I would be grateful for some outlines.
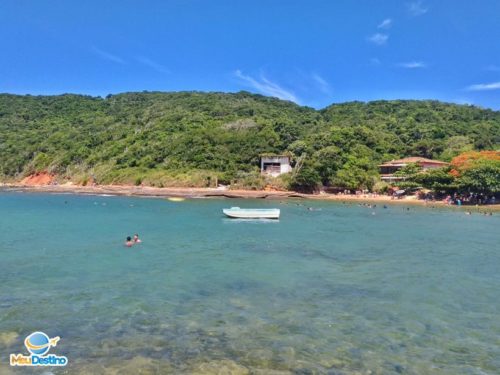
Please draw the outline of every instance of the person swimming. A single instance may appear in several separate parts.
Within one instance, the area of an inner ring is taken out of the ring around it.
[[[133,237],[134,244],[135,243],[140,243],[142,242],[139,238],[138,234],[136,233]]]
[[[134,245],[134,241],[131,240],[133,239],[129,236],[127,236],[125,244],[126,247],[132,247]]]

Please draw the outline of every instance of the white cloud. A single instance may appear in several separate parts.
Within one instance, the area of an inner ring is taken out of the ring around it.
[[[312,78],[319,90],[323,92],[324,94],[331,95],[332,90],[330,85],[324,78],[319,75],[315,73],[313,73],[312,76]]]
[[[368,36],[368,41],[369,41],[377,45],[382,45],[386,44],[389,37],[387,34],[377,33],[376,33],[369,37]]]
[[[384,19],[377,27],[377,28],[382,29],[389,29],[392,25],[392,19],[388,18],[386,19]]]
[[[379,58],[373,57],[375,58],[370,58],[369,63],[373,66],[377,66],[381,64],[381,62]]]
[[[404,68],[411,69],[415,69],[426,68],[427,66],[427,64],[423,62],[419,61],[413,61],[409,62],[406,62],[397,64],[397,66]]]
[[[411,15],[416,16],[420,16],[428,12],[428,8],[424,7],[422,1],[415,1],[408,4],[407,3],[408,8],[408,12],[409,11]]]
[[[500,82],[492,82],[494,83],[489,83],[477,84],[471,85],[466,88],[466,90],[471,91],[480,91],[495,90],[499,90],[500,88]]]
[[[121,58],[117,56],[106,51],[100,49],[94,46],[92,47],[92,51],[98,55],[102,58],[109,61],[120,64],[125,64],[126,62]]]
[[[170,73],[170,70],[161,64],[154,61],[149,58],[142,56],[138,56],[140,57],[136,57],[136,60],[145,65],[161,73]]]
[[[269,80],[262,75],[257,79],[247,75],[245,75],[239,70],[234,71],[234,75],[249,86],[262,93],[263,94],[279,98],[279,99],[288,100],[299,104],[300,102],[293,92],[287,90],[275,83]]]

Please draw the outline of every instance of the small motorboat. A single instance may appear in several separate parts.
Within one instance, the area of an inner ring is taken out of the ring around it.
[[[279,219],[280,213],[280,209],[270,208],[272,209],[248,209],[237,207],[232,207],[228,209],[223,209],[223,213],[227,216],[231,218],[244,219]]]

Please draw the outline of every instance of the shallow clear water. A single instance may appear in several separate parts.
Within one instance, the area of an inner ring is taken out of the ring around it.
[[[37,329],[62,339],[50,352],[67,356],[71,364],[65,369],[49,369],[54,373],[139,373],[179,373],[230,371],[237,373],[267,373],[271,370],[296,373],[367,374],[496,374],[500,366],[500,216],[465,215],[463,211],[397,206],[370,208],[328,202],[243,200],[188,200],[177,203],[161,199],[13,193],[0,193],[0,371],[12,371],[7,367],[9,353],[26,353],[23,338]],[[222,218],[221,209],[229,206],[282,208],[282,220],[263,222],[236,221]],[[139,232],[144,243],[132,248],[123,247],[124,236]],[[21,370],[13,373],[41,373],[48,369]],[[310,212],[303,204],[320,209]]]

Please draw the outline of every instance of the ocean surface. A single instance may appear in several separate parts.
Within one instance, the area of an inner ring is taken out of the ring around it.
[[[399,206],[367,208],[354,204],[302,201],[195,199],[178,202],[156,199],[100,196],[49,195],[3,191],[0,196],[0,373],[73,374],[204,373],[245,374],[500,374],[500,216],[467,215],[461,210]],[[62,338],[49,353],[68,356],[68,368],[9,368],[9,353],[27,353],[23,339],[35,330]],[[222,207],[280,207],[283,217],[278,221],[240,221],[223,218]],[[138,233],[144,242],[131,248],[122,246],[126,236]]]

